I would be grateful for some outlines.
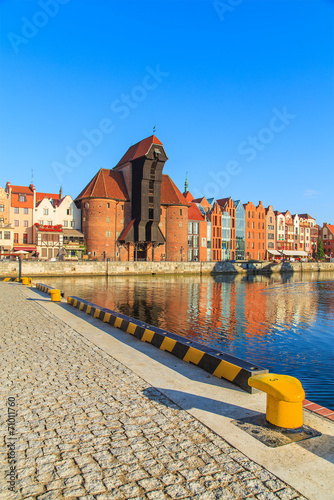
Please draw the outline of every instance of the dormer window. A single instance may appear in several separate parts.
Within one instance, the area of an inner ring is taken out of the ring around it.
[[[27,200],[26,199],[26,195],[19,195],[19,202],[26,202]]]

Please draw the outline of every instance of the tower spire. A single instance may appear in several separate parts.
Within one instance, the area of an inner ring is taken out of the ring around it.
[[[189,192],[188,191],[188,181],[187,176],[188,172],[186,172],[185,187],[185,193]]]

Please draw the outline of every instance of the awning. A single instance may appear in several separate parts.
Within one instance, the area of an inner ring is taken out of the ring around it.
[[[285,250],[284,250],[283,249],[283,254],[287,256],[300,256],[307,257],[308,255],[308,253],[304,251]]]
[[[36,251],[36,246],[28,245],[23,245],[19,246],[14,246],[13,248],[13,252],[22,250],[23,251],[32,252]]]
[[[78,230],[74,229],[67,229],[63,228],[63,236],[66,237],[79,237],[84,238],[84,234]]]
[[[269,253],[273,255],[281,256],[281,253],[276,250],[267,250],[268,252]]]

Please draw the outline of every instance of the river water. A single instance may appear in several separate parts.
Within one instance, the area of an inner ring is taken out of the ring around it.
[[[164,329],[232,354],[274,372],[295,376],[302,382],[307,399],[334,410],[334,272],[264,276],[186,276],[182,275],[162,276],[138,276],[45,278],[40,281],[63,290],[66,296],[74,295]]]

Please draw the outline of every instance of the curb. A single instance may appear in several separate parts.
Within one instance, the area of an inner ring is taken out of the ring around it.
[[[49,286],[42,283],[36,283],[36,288],[40,290],[45,293],[50,294],[51,294],[51,290],[57,290],[54,288]],[[62,291],[60,291],[61,295],[61,297],[64,297],[64,292]]]
[[[269,370],[254,366],[250,363],[241,359],[220,351],[205,346],[195,341],[190,341],[181,336],[163,330],[117,312],[102,307],[75,296],[66,297],[68,304],[98,319],[124,331],[131,334],[140,340],[150,343],[161,350],[166,351],[187,362],[196,365],[211,374],[217,377],[226,379],[249,393],[258,392],[248,385],[248,380],[251,376],[262,373],[267,373]]]

